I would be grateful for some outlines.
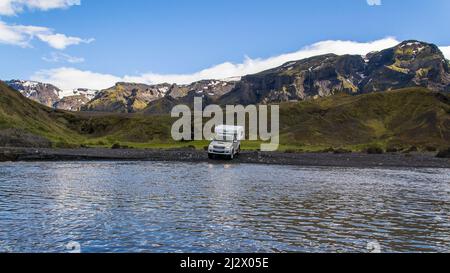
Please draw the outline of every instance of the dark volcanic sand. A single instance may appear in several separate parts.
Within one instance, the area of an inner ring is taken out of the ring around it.
[[[432,154],[390,154],[372,155],[359,153],[347,154],[315,153],[293,154],[275,152],[271,153],[261,152],[244,152],[236,159],[232,161],[228,160],[209,160],[206,152],[202,151],[188,150],[168,150],[110,149],[51,149],[29,148],[0,148],[0,161],[66,161],[89,160],[117,160],[160,161],[182,161],[186,162],[237,163],[269,164],[311,166],[359,167],[407,167],[430,168],[450,168],[450,159],[443,159],[437,158]]]

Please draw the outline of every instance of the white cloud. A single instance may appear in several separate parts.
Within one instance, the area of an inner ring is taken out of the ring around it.
[[[447,47],[440,47],[440,49],[443,53],[446,59],[450,60],[450,46],[445,46]]]
[[[10,26],[0,21],[0,43],[5,44],[16,45],[24,47],[26,47],[28,44],[30,36],[22,30],[19,29],[13,26]]]
[[[15,15],[18,13],[22,12],[26,9],[48,10],[53,9],[68,8],[68,7],[81,4],[81,0],[0,0],[0,15],[4,15],[8,16]]]
[[[44,56],[42,59],[47,62],[56,63],[62,62],[75,63],[81,63],[85,61],[85,59],[80,57],[71,56],[71,55],[59,52],[53,52],[48,56]]]
[[[47,34],[38,34],[37,36],[41,41],[46,42],[50,46],[56,49],[60,49],[60,50],[64,49],[69,46],[73,45],[77,45],[81,43],[90,43],[94,41],[94,39],[82,39],[78,37],[70,37],[63,34],[56,34],[51,33]]]
[[[391,37],[371,42],[363,43],[348,41],[324,41],[305,47],[297,52],[285,54],[265,59],[253,59],[246,57],[243,63],[235,64],[228,62],[214,66],[192,74],[167,74],[147,73],[139,75],[134,75],[118,76],[84,71],[66,67],[48,70],[43,70],[36,73],[31,78],[34,80],[51,83],[65,90],[69,90],[81,87],[95,89],[104,89],[112,86],[117,82],[123,81],[128,82],[134,82],[150,84],[163,83],[173,83],[184,84],[205,79],[222,79],[256,73],[279,66],[289,61],[298,60],[322,54],[333,53],[340,55],[347,54],[353,54],[364,55],[372,51],[377,51],[397,45],[400,42]]]
[[[367,0],[367,4],[371,6],[378,6],[382,5],[382,1],[380,0]]]
[[[69,46],[73,45],[77,45],[81,43],[91,43],[94,39],[84,39],[76,37],[67,36],[63,34],[55,33],[52,29],[45,27],[34,26],[14,25],[10,25],[4,22],[0,21],[0,43],[5,44],[14,45],[24,47],[31,47],[30,41],[36,38],[48,44],[50,47],[61,50]]]
[[[36,73],[30,78],[33,80],[53,84],[64,90],[72,90],[76,88],[103,89],[112,86],[117,82],[123,81],[120,77],[117,77],[112,75],[96,73],[89,71],[83,71],[72,68],[62,67],[62,68],[47,70],[43,70]]]

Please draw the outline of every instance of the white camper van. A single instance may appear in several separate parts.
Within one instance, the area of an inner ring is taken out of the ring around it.
[[[215,127],[215,136],[208,148],[208,153],[210,160],[218,156],[225,156],[230,159],[234,159],[240,153],[241,149],[241,140],[243,140],[245,136],[244,128],[241,126],[234,126],[223,125]]]

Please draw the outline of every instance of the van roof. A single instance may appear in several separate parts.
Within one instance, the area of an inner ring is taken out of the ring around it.
[[[216,132],[217,130],[224,131],[237,131],[245,129],[242,127],[244,126],[239,126],[223,125],[218,125],[220,126],[216,126]]]

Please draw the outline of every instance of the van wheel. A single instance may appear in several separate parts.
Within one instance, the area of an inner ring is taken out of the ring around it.
[[[208,154],[208,158],[210,159],[214,159],[214,155],[212,154]]]

